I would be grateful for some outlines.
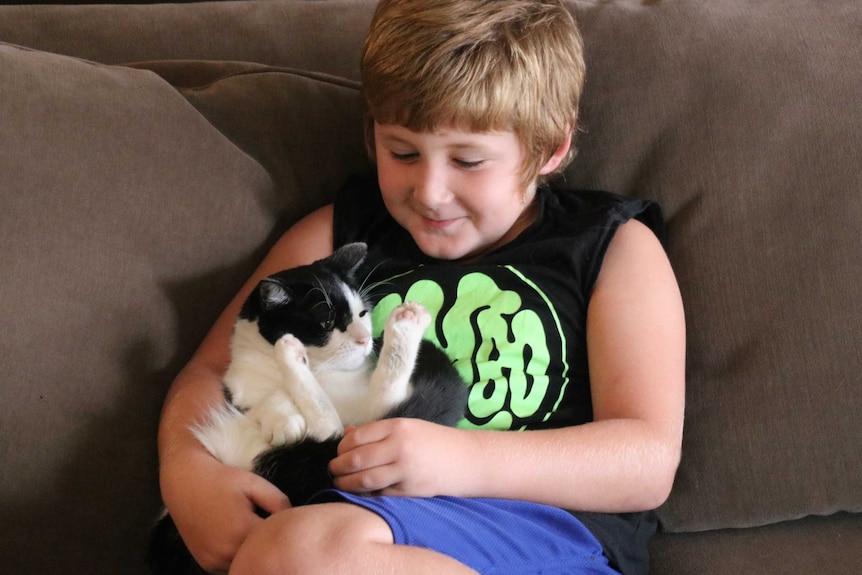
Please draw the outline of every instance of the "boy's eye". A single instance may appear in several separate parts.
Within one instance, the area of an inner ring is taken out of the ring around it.
[[[418,158],[418,153],[414,152],[400,153],[394,151],[390,151],[390,154],[393,159],[400,162],[410,162]]]
[[[454,163],[461,168],[468,169],[473,169],[477,168],[483,164],[485,160],[478,159],[480,160],[475,160],[455,159]]]

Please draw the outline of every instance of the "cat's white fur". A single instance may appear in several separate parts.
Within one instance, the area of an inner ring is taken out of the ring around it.
[[[297,442],[305,438],[324,440],[342,432],[344,425],[356,425],[380,418],[412,394],[410,378],[423,334],[430,322],[430,316],[425,308],[415,302],[406,302],[393,311],[385,323],[383,343],[377,362],[372,356],[372,339],[370,315],[360,297],[344,288],[351,307],[352,319],[346,331],[334,330],[327,345],[321,348],[307,347],[288,333],[272,346],[261,336],[255,323],[244,320],[237,321],[231,343],[232,360],[223,380],[236,407],[227,405],[212,412],[206,422],[194,429],[196,437],[217,458],[227,464],[251,470],[255,457],[270,447]]]

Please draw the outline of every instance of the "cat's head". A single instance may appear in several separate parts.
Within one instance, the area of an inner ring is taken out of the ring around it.
[[[288,332],[305,344],[312,367],[325,363],[331,369],[355,369],[361,365],[372,349],[371,318],[369,306],[362,296],[355,276],[366,255],[367,249],[364,243],[354,243],[339,248],[330,256],[309,265],[290,269],[277,273],[262,280],[246,301],[240,314],[241,319],[256,322],[262,337],[272,344]]]

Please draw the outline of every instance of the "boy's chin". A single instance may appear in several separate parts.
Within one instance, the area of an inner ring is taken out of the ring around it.
[[[448,241],[431,241],[425,242],[419,241],[415,242],[425,255],[438,260],[448,260],[453,261],[467,259],[480,255],[489,250],[485,246],[476,244],[475,242],[453,240],[449,239]]]
[[[470,244],[466,242],[449,239],[443,240],[439,238],[430,239],[420,238],[414,238],[421,251],[426,255],[432,258],[442,260],[456,260],[470,256],[473,251]]]
[[[406,226],[418,248],[425,254],[432,258],[442,260],[458,260],[474,258],[487,252],[502,244],[506,235],[496,236],[493,231],[485,230],[479,230],[464,217],[446,231],[430,230],[421,226]]]

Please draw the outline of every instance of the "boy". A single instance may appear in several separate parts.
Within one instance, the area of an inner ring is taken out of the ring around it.
[[[308,216],[285,233],[179,375],[166,402],[160,429],[161,482],[164,500],[194,556],[207,569],[241,574],[292,573],[642,573],[647,571],[646,544],[655,527],[650,513],[669,494],[680,453],[684,396],[684,319],[676,282],[661,245],[649,226],[660,225],[654,204],[600,193],[554,191],[539,183],[563,169],[570,158],[583,75],[582,50],[575,22],[559,0],[383,0],[377,9],[362,56],[363,92],[368,106],[368,145],[377,162],[378,182],[346,189],[335,203]],[[221,395],[220,379],[229,360],[228,339],[239,305],[261,276],[327,256],[336,245],[359,240],[369,243],[368,274],[376,286],[375,323],[404,298],[423,302],[436,318],[429,334],[446,351],[472,387],[465,421],[456,430],[416,420],[385,420],[349,429],[329,467],[339,491],[320,494],[313,504],[293,509],[282,493],[255,475],[217,463],[187,430]],[[264,521],[253,513],[255,504],[272,514]]]

